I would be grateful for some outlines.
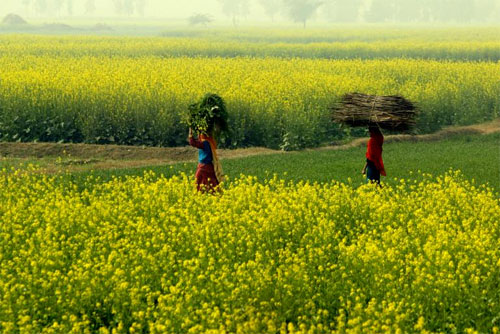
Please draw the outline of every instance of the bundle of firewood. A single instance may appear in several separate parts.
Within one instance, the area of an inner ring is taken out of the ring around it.
[[[399,96],[376,96],[357,93],[349,93],[344,96],[340,103],[333,107],[333,120],[338,123],[347,125],[353,127],[366,127],[372,125],[377,125],[384,129],[396,131],[408,131],[415,125],[416,109],[412,103],[404,98]]]

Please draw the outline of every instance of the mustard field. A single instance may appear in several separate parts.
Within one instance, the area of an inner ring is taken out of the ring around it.
[[[315,44],[244,43],[228,40],[156,38],[100,37],[48,37],[19,35],[0,36],[0,139],[10,141],[51,141],[173,146],[185,145],[186,126],[183,122],[188,106],[209,91],[220,95],[227,101],[231,134],[220,142],[225,147],[265,146],[272,148],[297,149],[316,146],[332,140],[344,138],[350,134],[332,123],[330,107],[345,93],[356,91],[381,95],[400,94],[416,103],[419,109],[417,133],[432,132],[446,125],[461,125],[482,122],[498,117],[500,108],[500,64],[487,57],[472,62],[466,54],[492,46],[486,53],[498,56],[497,42],[490,40],[473,42],[455,41],[434,42],[442,47],[409,40],[370,43],[367,56],[380,46],[382,56],[371,59],[344,59],[340,54],[328,60],[329,49],[339,49],[337,44],[321,42],[327,49]],[[341,43],[346,54],[357,55],[358,42]],[[411,54],[421,52],[423,48],[432,48],[437,55],[433,59]],[[460,60],[447,60],[447,52],[464,53]],[[389,53],[399,48],[411,50],[395,58]],[[323,52],[325,56],[315,56],[314,52]]]
[[[240,334],[471,333],[500,333],[500,201],[498,193],[497,134],[475,136],[464,130],[464,136],[438,142],[389,144],[383,147],[389,175],[382,189],[362,183],[360,172],[364,161],[364,147],[340,151],[317,150],[223,160],[229,179],[217,195],[197,193],[193,176],[180,172],[195,168],[193,163],[137,169],[57,174],[23,165],[22,161],[44,164],[43,159],[0,157],[0,334],[236,333]],[[365,135],[365,130],[342,128],[331,121],[331,107],[347,92],[403,96],[417,104],[418,116],[414,134],[431,133],[445,126],[481,123],[500,117],[500,42],[497,28],[374,29],[242,29],[168,30],[160,37],[48,36],[0,34],[0,141],[89,143],[170,146],[186,146],[188,106],[210,91],[224,97],[229,114],[230,132],[220,140],[221,148],[258,146],[294,151]],[[435,176],[411,170],[433,171]]]
[[[406,34],[402,31],[381,31],[377,29],[357,31],[342,31],[276,30],[259,30],[238,31],[231,34],[228,30],[214,31],[172,31],[165,33],[166,37],[113,37],[91,36],[51,36],[29,35],[0,35],[0,54],[12,56],[37,55],[45,55],[71,57],[92,56],[118,56],[135,57],[148,56],[171,57],[257,57],[328,59],[379,59],[402,58],[457,61],[500,61],[500,29],[469,30],[467,34],[460,30],[454,29],[436,32],[430,31],[423,35],[410,32]]]
[[[2,189],[0,193],[0,333],[368,333],[497,333],[499,328],[500,236],[500,202],[490,189],[473,185],[454,172],[435,178],[425,174],[420,181],[399,180],[398,184],[380,189],[367,185],[357,188],[334,182],[323,184],[303,182],[286,183],[275,177],[261,184],[253,177],[242,176],[232,180],[218,196],[197,194],[191,177],[182,175],[166,178],[152,173],[104,182],[89,177],[85,185],[77,185],[59,176],[48,176],[29,171],[3,170],[0,174]]]

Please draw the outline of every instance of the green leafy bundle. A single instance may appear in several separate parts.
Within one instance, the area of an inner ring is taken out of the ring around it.
[[[196,135],[203,134],[212,134],[215,132],[225,132],[228,128],[228,122],[227,124],[228,115],[224,100],[216,94],[208,93],[202,98],[200,102],[190,105],[189,110],[188,125]]]

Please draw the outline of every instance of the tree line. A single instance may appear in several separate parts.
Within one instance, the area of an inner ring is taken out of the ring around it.
[[[318,18],[332,22],[454,22],[486,22],[500,19],[500,0],[216,0],[222,10],[232,21],[236,25],[242,19],[250,16],[256,5],[263,8],[268,18],[273,21],[278,18],[285,18],[306,25],[308,21]],[[95,15],[97,10],[97,0],[21,0],[27,12],[42,15],[75,15],[75,2],[82,6],[86,15]],[[147,8],[157,10],[151,0],[98,0],[109,2],[117,15],[130,16],[137,15],[143,17]],[[200,8],[200,12],[206,9]]]
[[[491,21],[500,19],[500,0],[494,0],[258,0],[259,4],[264,8],[267,15],[272,19],[279,15],[283,15],[296,22],[301,22],[305,26],[307,21],[320,16],[332,22],[443,22],[458,22],[462,23]],[[238,3],[241,9],[248,7],[249,0],[218,0],[224,4],[231,3],[231,8],[238,8]],[[230,15],[242,14],[242,11],[229,11],[225,12]]]
[[[97,8],[97,0],[22,0],[22,4],[23,4],[27,13],[34,13],[40,15],[64,15],[73,16],[75,13],[75,4],[78,2],[83,3],[84,11],[84,15],[92,15],[96,14]],[[139,15],[144,16],[147,4],[147,0],[109,0],[113,5],[114,10],[116,14],[126,16]]]

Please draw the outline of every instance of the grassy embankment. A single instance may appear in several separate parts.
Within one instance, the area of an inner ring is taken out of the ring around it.
[[[479,184],[488,183],[496,189],[500,191],[500,133],[483,136],[466,136],[459,138],[452,138],[437,142],[411,142],[389,143],[385,145],[384,158],[388,175],[385,181],[393,183],[395,178],[414,178],[419,171],[436,175],[443,174],[451,168],[462,171],[466,178],[473,179]],[[361,172],[364,162],[365,146],[340,150],[316,150],[256,156],[234,159],[228,159],[224,161],[225,172],[231,177],[236,177],[240,174],[253,175],[263,179],[276,174],[287,180],[304,180],[314,182],[328,182],[333,181],[360,183],[364,181]],[[182,171],[188,173],[195,169],[195,163],[188,163],[147,168],[159,173],[171,175]],[[93,172],[105,179],[113,175],[143,174],[144,168]]]
[[[466,178],[475,180],[477,184],[489,184],[498,191],[500,187],[500,132],[486,135],[477,135],[467,134],[450,137],[439,141],[405,142],[387,142],[384,147],[384,159],[389,176],[383,180],[394,184],[394,178],[418,178],[418,171],[435,175],[443,174],[450,169],[461,170]],[[241,174],[254,175],[262,180],[277,174],[282,178],[295,181],[326,182],[334,181],[360,183],[364,181],[360,172],[364,163],[365,145],[341,149],[330,148],[286,153],[281,152],[261,154],[244,157],[235,153],[236,158],[227,158],[223,160],[224,170],[231,179]],[[100,158],[81,160],[75,157],[67,157],[23,158],[3,158],[0,162],[0,167],[9,167],[32,163],[53,172],[67,170],[69,178],[83,181],[89,175],[99,176],[102,181],[108,180],[115,176],[122,177],[128,175],[142,175],[144,171],[151,170],[158,174],[169,176],[183,172],[190,174],[196,169],[195,161],[172,163],[150,160],[137,161],[127,160],[111,162],[99,160]],[[149,163],[156,165],[130,168],[117,168],[117,166],[135,166]],[[195,158],[196,152],[193,148],[190,160]],[[230,150],[225,156],[231,156]],[[94,167],[100,169],[91,171]]]

